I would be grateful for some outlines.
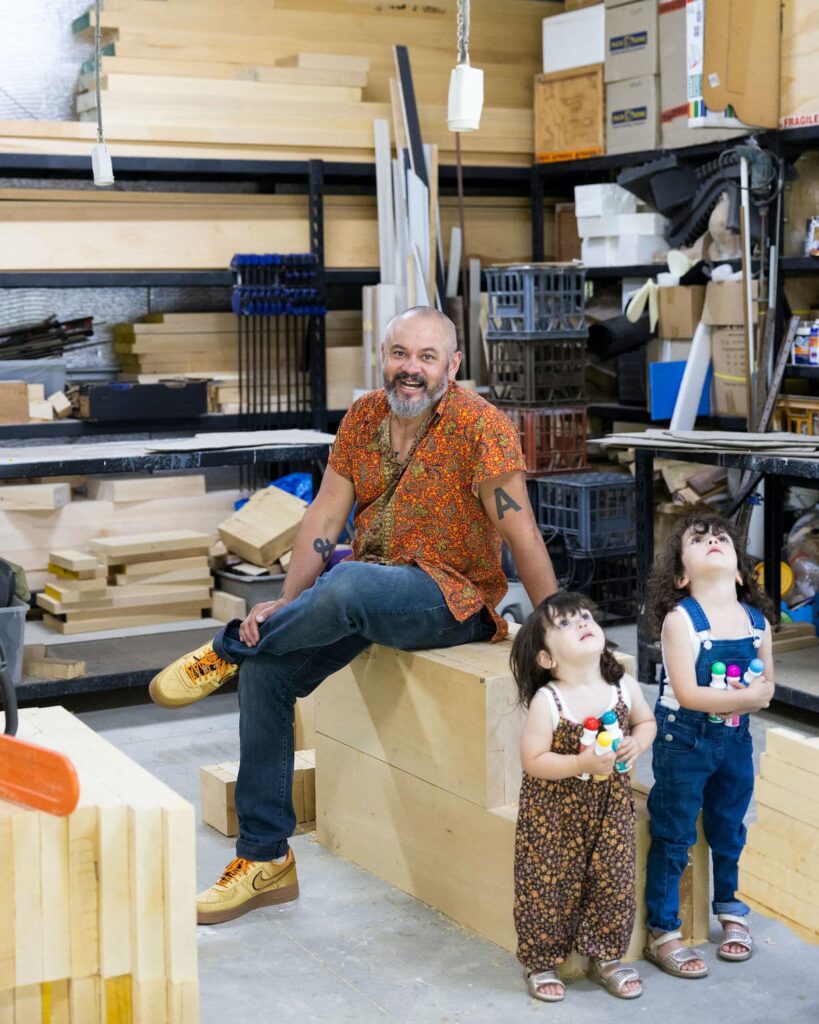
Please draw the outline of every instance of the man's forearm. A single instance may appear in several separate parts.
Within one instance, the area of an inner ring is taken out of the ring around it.
[[[558,586],[551,560],[541,535],[537,532],[509,546],[520,576],[520,579],[533,606],[537,607],[544,599],[557,591]]]
[[[283,593],[284,599],[291,601],[313,585],[325,567],[336,546],[339,529],[337,525],[312,505],[306,512],[294,542],[290,563],[287,571]]]

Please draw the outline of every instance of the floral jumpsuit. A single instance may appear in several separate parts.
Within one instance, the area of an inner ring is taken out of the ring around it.
[[[629,776],[613,771],[604,782],[573,777],[557,780],[538,779],[524,773],[516,831],[514,916],[518,939],[517,957],[527,970],[547,970],[566,960],[572,950],[595,959],[610,960],[622,958],[629,945],[636,911],[634,809]],[[551,750],[563,754],[578,754],[583,725],[567,719],[555,687],[549,686],[559,713]],[[618,683],[615,710],[622,733],[628,734],[629,712]]]

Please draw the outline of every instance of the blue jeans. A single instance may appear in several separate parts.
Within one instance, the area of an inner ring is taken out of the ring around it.
[[[414,566],[391,566],[347,560],[320,577],[313,586],[261,624],[259,645],[248,647],[238,638],[238,619],[228,625],[214,638],[214,650],[226,661],[241,664],[239,687],[240,723],[240,764],[235,793],[239,830],[237,856],[260,862],[284,856],[296,822],[292,802],[294,747],[294,708],[296,699],[310,694],[323,680],[346,665],[372,643],[408,650],[453,646],[489,638],[495,629],[485,610],[459,623],[449,610],[439,586],[424,571]]]
[[[740,726],[735,728],[708,722],[706,713],[681,709],[673,711],[658,704],[655,711],[658,729],[653,748],[653,764],[655,783],[648,800],[652,841],[648,857],[646,890],[647,926],[654,930],[673,931],[679,929],[679,881],[688,861],[688,849],[695,844],[697,814],[702,807],[705,837],[711,849],[714,891],[712,912],[745,915],[749,913],[748,905],[736,898],[738,860],[744,846],[746,830],[743,821],[753,793],[752,742],[747,715],[743,715]]]

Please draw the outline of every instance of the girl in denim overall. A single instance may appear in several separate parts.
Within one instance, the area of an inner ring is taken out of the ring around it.
[[[752,797],[754,781],[749,713],[767,706],[774,693],[770,627],[763,613],[770,605],[754,580],[752,565],[732,524],[718,516],[690,516],[677,527],[650,579],[646,612],[650,631],[661,632],[664,674],[656,707],[657,733],[653,748],[654,785],[648,799],[652,840],[647,863],[646,892],[648,937],[645,956],[670,975],[689,979],[704,977],[709,972],[700,951],[681,946],[678,884],[688,861],[688,848],[695,844],[697,816],[702,809],[705,837],[711,849],[714,887],[713,909],[724,929],[717,955],[726,960],[739,961],[751,957],[752,940],[747,924],[748,906],[736,897],[739,858],[745,842],[744,817]],[[712,689],[712,668],[717,662],[717,679],[729,667],[728,676],[738,677],[736,688]],[[754,678],[745,675],[753,658],[764,662],[764,673]]]
[[[566,989],[555,969],[575,950],[590,958],[589,976],[618,998],[634,999],[643,992],[637,970],[619,963],[631,940],[636,906],[634,812],[628,769],[656,734],[653,716],[636,682],[615,659],[594,616],[594,606],[581,594],[559,593],[543,600],[515,637],[511,661],[522,704],[528,709],[521,745],[523,776],[515,842],[515,920],[519,957],[530,996],[547,1002],[562,1000]],[[616,755],[594,750],[600,716],[618,742]]]

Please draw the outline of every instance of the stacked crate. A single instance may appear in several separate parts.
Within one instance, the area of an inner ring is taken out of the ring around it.
[[[529,477],[584,468],[587,464],[586,448],[587,422],[585,399],[585,376],[587,333],[585,318],[585,269],[569,264],[520,264],[490,267],[486,272],[489,301],[487,335],[489,381],[493,399],[519,429]]]
[[[543,477],[534,482],[536,490],[533,500],[537,521],[547,543],[560,540],[566,548],[566,569],[562,582],[566,588],[584,593],[597,604],[602,620],[608,623],[636,618],[636,540],[635,481],[629,474],[588,472]]]

